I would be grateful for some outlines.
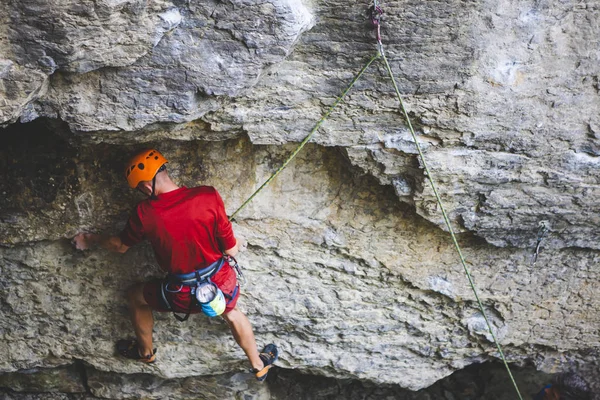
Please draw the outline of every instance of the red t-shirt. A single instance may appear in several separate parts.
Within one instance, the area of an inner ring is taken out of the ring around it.
[[[234,247],[236,243],[231,224],[226,215],[223,201],[214,187],[202,186],[189,189],[184,187],[158,195],[156,200],[148,199],[142,201],[137,205],[120,235],[122,243],[129,247],[145,239],[150,242],[154,250],[157,261],[161,268],[170,273],[177,274],[189,273],[207,266],[222,257],[223,251]]]

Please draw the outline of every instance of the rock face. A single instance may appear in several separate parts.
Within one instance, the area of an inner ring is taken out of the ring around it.
[[[230,1],[196,4],[180,2],[70,2],[41,4],[34,1],[12,2],[4,18],[0,47],[4,55],[1,74],[3,99],[0,122],[28,121],[40,116],[59,117],[76,133],[115,131],[93,136],[96,141],[138,142],[158,137],[223,139],[244,131],[255,144],[274,144],[301,139],[375,48],[362,3],[329,1],[311,5],[295,0],[269,2]],[[598,158],[600,154],[598,63],[598,5],[594,2],[521,2],[507,1],[465,5],[461,2],[388,4],[385,11],[383,35],[388,55],[413,119],[428,149],[428,158],[456,224],[498,246],[530,247],[541,220],[550,228],[552,246],[598,248]],[[398,111],[389,79],[380,65],[370,71],[342,108],[324,127],[317,143],[346,147],[354,163],[396,188],[399,197],[415,207],[420,215],[441,226],[441,217],[420,169],[415,166],[415,151]]]
[[[2,331],[0,372],[71,365],[76,358],[102,373],[150,374],[164,380],[213,375],[216,387],[246,366],[223,321],[196,317],[183,326],[167,315],[158,315],[155,336],[161,361],[153,368],[124,362],[111,354],[115,340],[132,334],[124,301],[124,290],[134,282],[160,275],[149,248],[141,245],[120,256],[97,250],[77,254],[67,240],[81,230],[119,232],[138,197],[125,186],[120,172],[124,158],[140,146],[158,146],[170,160],[170,172],[179,185],[216,185],[231,213],[281,164],[332,103],[376,50],[365,4],[359,2],[255,1],[158,2],[59,1],[11,1],[0,17],[0,118],[4,146],[0,147],[0,271]],[[432,173],[469,262],[482,300],[509,361],[551,372],[577,368],[592,377],[598,337],[597,295],[600,233],[599,6],[593,1],[503,2],[392,2],[385,4],[382,31],[385,50]],[[241,305],[253,322],[260,343],[275,341],[281,348],[280,366],[309,373],[421,389],[471,364],[498,358],[452,245],[382,62],[376,61],[296,160],[239,215],[234,229],[249,240],[249,250],[240,257],[248,278]],[[539,237],[541,246],[536,264],[530,262]],[[98,389],[95,396],[116,396]]]
[[[217,97],[238,95],[255,84],[265,68],[284,59],[302,32],[311,27],[313,16],[299,0],[285,0],[270,2],[230,1],[209,1],[196,4],[180,2],[152,2],[151,6],[144,1],[104,2],[67,1],[42,5],[34,1],[14,4],[10,23],[17,26],[14,38],[4,45],[15,57],[5,62],[39,66],[40,74],[48,74],[42,82],[51,79],[50,91],[33,103],[28,88],[21,88],[16,95],[17,104],[10,104],[1,121],[30,120],[40,115],[58,116],[77,131],[117,130],[133,131],[161,121],[179,123],[195,120],[220,107]],[[13,82],[16,71],[6,78],[7,83]],[[13,108],[23,107],[20,113]],[[123,107],[130,109],[123,114]]]
[[[9,400],[68,399],[98,399],[102,398],[123,399],[142,397],[146,399],[226,399],[265,400],[309,399],[354,400],[369,398],[379,398],[409,400],[430,400],[459,398],[466,400],[480,400],[492,398],[501,400],[514,398],[513,393],[505,393],[509,380],[502,365],[487,364],[474,366],[457,372],[429,388],[414,392],[391,385],[379,385],[353,380],[339,380],[302,374],[289,370],[275,369],[271,371],[265,384],[260,384],[249,378],[249,374],[241,373],[171,379],[165,379],[147,374],[132,374],[126,375],[99,371],[80,363],[73,366],[50,369],[38,369],[0,375],[0,386],[12,385],[13,391],[0,391],[1,398]],[[550,377],[531,368],[517,368],[517,381],[526,393],[535,393],[549,381]],[[32,390],[45,388],[46,393],[38,394]]]

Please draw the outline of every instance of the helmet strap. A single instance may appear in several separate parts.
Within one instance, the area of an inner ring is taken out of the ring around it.
[[[152,191],[149,198],[156,201],[157,197],[155,193],[156,177],[156,174],[153,178],[152,183]]]

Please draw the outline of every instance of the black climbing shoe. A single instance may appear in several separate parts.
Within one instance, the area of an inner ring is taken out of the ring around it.
[[[259,370],[254,370],[256,378],[260,382],[264,381],[267,377],[268,373],[270,369],[277,360],[278,358],[278,350],[275,344],[267,344],[259,355],[260,359],[262,360],[264,365],[263,369]]]
[[[126,358],[146,363],[153,363],[156,358],[156,349],[153,349],[152,355],[142,356],[139,351],[139,345],[136,339],[122,339],[117,342],[116,347],[119,354]]]

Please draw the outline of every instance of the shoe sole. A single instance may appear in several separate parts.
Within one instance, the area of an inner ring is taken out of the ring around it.
[[[255,373],[256,379],[260,382],[264,381],[266,378],[270,369],[274,366],[274,364],[278,359],[278,349],[274,344],[275,350],[275,354],[271,363],[263,368],[263,369]],[[266,353],[260,353],[263,354],[268,354]],[[264,348],[266,349],[268,346]]]
[[[274,365],[270,364],[255,374],[257,380],[260,382],[264,381],[266,378],[270,369],[270,368]]]

